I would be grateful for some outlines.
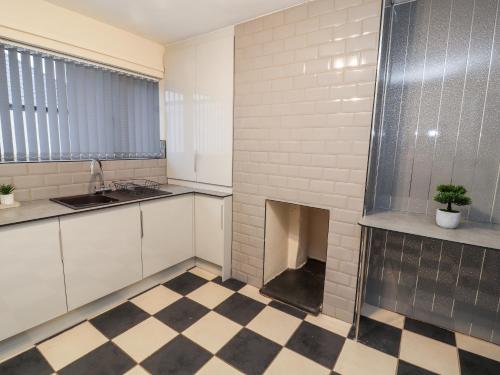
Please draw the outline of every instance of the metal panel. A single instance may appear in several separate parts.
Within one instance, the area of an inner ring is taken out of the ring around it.
[[[388,61],[389,61],[389,71],[386,84],[386,92],[382,117],[382,126],[380,142],[380,149],[377,163],[380,167],[377,174],[375,193],[375,208],[389,208],[392,182],[393,178],[393,169],[388,167],[387,161],[392,159],[396,148],[397,136],[397,129],[403,84],[403,80],[405,67],[405,57],[408,40],[408,30],[410,11],[410,5],[404,5],[394,9],[392,17],[392,29],[391,42]]]
[[[387,234],[387,232],[379,229],[373,229],[371,235],[368,258],[369,257],[367,276],[365,298],[366,302],[371,305],[378,306],[380,302],[381,285],[383,265],[384,265],[384,256]]]
[[[398,279],[397,292],[397,298],[396,311],[402,314],[407,315],[411,314],[413,310],[417,280],[419,261],[421,255],[423,239],[419,236],[405,235],[403,244],[403,248],[401,258],[401,266]]]
[[[380,306],[394,311],[396,307],[397,293],[397,287],[401,266],[401,258],[403,247],[403,243],[404,235],[399,233],[392,232],[388,232],[387,237],[385,252],[382,275],[382,285],[380,302]]]
[[[394,165],[396,178],[392,182],[392,201],[391,208],[395,210],[407,210],[411,181],[411,174],[415,150],[415,139],[417,132],[419,108],[422,97],[423,78],[430,11],[430,1],[417,1],[411,3],[410,29],[404,81],[405,83],[398,121],[398,140],[397,151],[392,160],[386,162]]]
[[[437,134],[437,126],[439,117],[444,73],[449,26],[449,21],[451,17],[451,0],[431,1],[432,7],[430,11],[424,67],[424,76],[422,84],[421,97],[419,102],[415,146],[415,154],[411,171],[411,179],[409,212],[426,213],[429,188],[432,169],[428,167],[432,164],[435,143]]]

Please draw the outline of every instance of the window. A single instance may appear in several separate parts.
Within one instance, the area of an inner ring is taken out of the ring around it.
[[[158,82],[148,79],[90,64],[11,46],[0,44],[0,162],[63,160],[153,158],[161,158],[159,119]]]

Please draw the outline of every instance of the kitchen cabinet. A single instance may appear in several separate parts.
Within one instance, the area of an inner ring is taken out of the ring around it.
[[[139,281],[142,277],[140,211],[139,204],[109,208],[62,217],[60,219],[62,249],[65,275],[68,306],[71,310]]]
[[[140,203],[142,218],[142,248],[143,276],[147,277],[190,258],[194,257],[193,234],[193,193],[181,196],[145,202]]]
[[[231,239],[232,201],[231,197],[220,198],[201,194],[195,194],[195,249],[196,257],[222,267],[222,276],[224,280],[230,277],[231,261]]]
[[[230,27],[208,35],[171,46],[166,49],[165,67],[166,87],[165,96],[167,123],[167,173],[169,178],[217,185],[232,186],[233,106],[234,36],[234,28]]]
[[[57,218],[29,223],[13,225],[0,228],[0,237],[1,241],[0,258],[0,341],[6,338],[54,318],[67,312],[64,284],[63,266],[61,259],[59,236],[59,223]]]

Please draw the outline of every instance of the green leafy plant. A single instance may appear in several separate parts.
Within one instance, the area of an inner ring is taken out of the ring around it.
[[[451,212],[459,212],[452,209],[452,204],[459,206],[465,206],[471,204],[471,199],[465,195],[467,191],[464,187],[460,185],[444,184],[437,187],[438,194],[433,197],[435,201],[443,204],[447,204],[447,209],[441,209],[442,211]]]
[[[0,195],[7,195],[12,193],[15,189],[15,188],[13,185],[9,184],[3,184],[1,185],[0,186]]]

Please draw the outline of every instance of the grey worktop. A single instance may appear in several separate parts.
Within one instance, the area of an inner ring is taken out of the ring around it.
[[[0,210],[0,227],[3,226],[44,219],[74,214],[124,205],[145,201],[157,199],[166,199],[181,195],[194,193],[206,195],[220,198],[224,198],[232,195],[231,193],[227,193],[216,191],[192,188],[176,185],[162,185],[161,190],[172,192],[172,195],[150,197],[133,200],[84,209],[75,210],[51,201],[47,199],[23,202],[20,207],[6,209]]]
[[[358,222],[360,226],[382,229],[397,232],[433,238],[487,248],[496,249],[500,249],[500,225],[474,222],[464,222],[456,229],[444,229],[437,226],[434,217],[418,214],[412,214],[390,211],[384,211],[367,214]]]

